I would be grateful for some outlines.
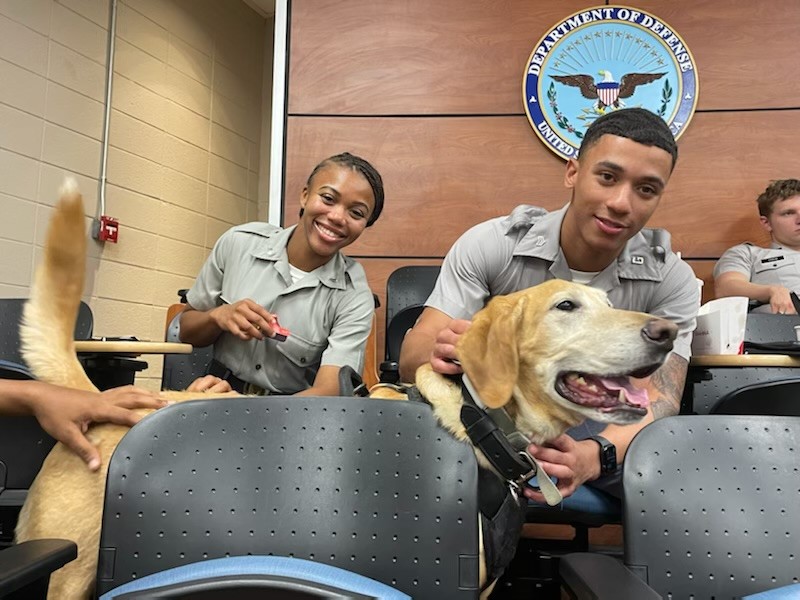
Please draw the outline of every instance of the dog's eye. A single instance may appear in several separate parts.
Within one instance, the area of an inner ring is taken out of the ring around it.
[[[578,308],[577,304],[570,300],[564,300],[556,305],[555,308],[559,310],[566,311],[572,311]]]

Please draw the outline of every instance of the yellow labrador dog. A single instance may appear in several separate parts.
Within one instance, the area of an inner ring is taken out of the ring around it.
[[[647,395],[630,384],[628,375],[643,376],[653,372],[667,357],[678,328],[648,314],[611,309],[603,292],[569,282],[553,281],[517,293],[494,299],[474,317],[473,324],[458,343],[458,356],[476,395],[488,409],[504,408],[517,430],[535,444],[550,440],[587,418],[609,423],[628,424],[646,415]],[[22,510],[16,533],[18,541],[42,538],[68,538],[78,543],[79,558],[53,574],[49,597],[60,599],[90,598],[94,585],[106,473],[110,456],[127,428],[105,424],[93,426],[88,434],[100,451],[102,466],[98,472],[90,472],[79,458],[58,443],[45,461]],[[83,287],[86,244],[82,200],[74,183],[67,183],[50,224],[43,263],[38,269],[21,330],[24,357],[37,378],[51,383],[86,390],[96,389],[85,374],[75,354],[72,332]],[[427,364],[417,372],[417,387],[432,405],[438,420],[459,439],[469,441],[460,417],[463,401],[461,385],[436,373]],[[166,393],[175,400],[197,398],[197,393]],[[477,458],[484,467],[493,467],[476,447]],[[64,518],[65,513],[82,517]]]
[[[78,558],[55,573],[52,578],[48,598],[68,600],[93,597],[106,475],[110,456],[128,428],[110,424],[93,425],[87,436],[97,447],[103,464],[98,472],[91,472],[80,458],[60,443],[56,444],[44,462],[21,511],[15,535],[18,541],[47,538],[71,539],[78,544]],[[98,391],[84,372],[75,352],[73,337],[74,325],[83,289],[86,255],[85,220],[82,199],[74,180],[68,180],[64,185],[49,228],[42,262],[37,271],[20,330],[23,355],[33,374],[40,380],[71,388]],[[163,394],[169,400],[180,401],[199,397],[199,393],[168,392]]]

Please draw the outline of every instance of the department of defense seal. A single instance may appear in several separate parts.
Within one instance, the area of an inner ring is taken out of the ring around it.
[[[626,107],[643,107],[664,118],[677,140],[688,124],[697,105],[698,81],[695,61],[682,38],[664,21],[642,10],[624,6],[609,5],[590,8],[573,14],[549,29],[531,52],[523,80],[523,92],[526,115],[537,136],[555,153],[566,159],[576,157],[585,129],[598,117],[607,112]]]

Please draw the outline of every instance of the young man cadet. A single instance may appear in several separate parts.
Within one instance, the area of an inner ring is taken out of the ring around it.
[[[670,250],[670,235],[662,229],[642,229],[657,208],[677,159],[677,147],[666,122],[647,110],[636,108],[614,111],[598,118],[587,130],[577,159],[568,160],[563,184],[571,191],[571,201],[560,210],[549,212],[537,207],[520,205],[509,215],[478,224],[463,235],[446,255],[438,281],[417,324],[405,336],[400,359],[401,380],[413,381],[416,368],[428,360],[441,373],[456,374],[460,368],[454,363],[456,339],[470,326],[468,320],[493,296],[507,294],[555,278],[576,281],[606,291],[614,307],[647,312],[670,320],[680,326],[673,352],[659,370],[639,384],[647,388],[652,405],[642,422],[625,427],[588,422],[553,440],[552,444],[529,449],[550,476],[557,478],[560,491],[565,498],[586,482],[619,496],[619,465],[633,436],[653,419],[678,413],[690,354],[690,344],[699,302],[699,291],[692,269]],[[526,497],[543,503],[542,493],[526,487]]]
[[[772,242],[769,248],[764,248],[747,243],[737,245],[727,250],[718,261],[714,270],[716,297],[743,296],[765,303],[753,311],[792,315],[796,312],[791,297],[791,293],[800,293],[800,179],[774,180],[757,199],[761,225],[770,233]]]

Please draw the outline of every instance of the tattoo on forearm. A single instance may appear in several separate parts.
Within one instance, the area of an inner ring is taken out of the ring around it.
[[[651,385],[656,391],[656,397],[651,399],[652,410],[655,419],[678,414],[689,363],[683,358],[673,354],[668,359],[651,377]]]

